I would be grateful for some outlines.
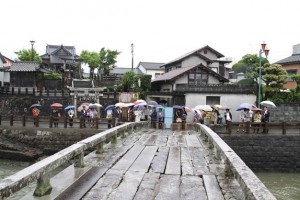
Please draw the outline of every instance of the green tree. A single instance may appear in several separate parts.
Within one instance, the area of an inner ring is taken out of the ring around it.
[[[130,70],[131,71],[128,71],[125,73],[124,74],[122,77],[121,82],[123,87],[123,91],[125,92],[129,92],[131,87],[131,85],[132,87],[135,81],[135,74],[134,72]]]
[[[90,79],[93,79],[94,75],[95,68],[96,69],[97,69],[100,63],[100,61],[99,54],[96,52],[92,51],[92,52],[85,50],[83,50],[80,55],[80,59],[82,59],[85,64],[87,64],[90,69]]]
[[[260,58],[255,54],[246,54],[246,55],[242,57],[242,59],[233,65],[232,69],[233,69],[235,73],[244,73],[245,77],[246,78],[254,80],[256,82],[258,82],[259,74],[259,64]],[[265,63],[269,63],[267,59],[266,58],[262,58],[262,67]]]
[[[100,49],[99,56],[100,61],[98,67],[98,72],[99,78],[102,71],[104,75],[109,75],[111,69],[115,68],[115,65],[117,61],[117,57],[121,52],[116,51],[118,50],[113,50],[105,49],[104,47]]]
[[[42,60],[38,53],[34,50],[36,49],[31,50],[31,49],[25,49],[21,50],[17,52],[14,53],[17,54],[18,58],[16,58],[20,61],[40,61]]]
[[[271,64],[267,63],[263,65],[262,70],[262,79],[265,83],[266,85],[265,90],[265,99],[268,99],[270,93],[278,91],[283,88],[284,83],[285,84],[287,76],[288,76],[287,72],[283,69],[281,65],[277,64]]]
[[[80,58],[84,60],[84,63],[88,64],[88,65],[90,69],[90,77],[91,79],[94,77],[95,69],[97,69],[99,77],[101,77],[101,73],[108,75],[110,70],[111,69],[115,67],[115,63],[117,62],[117,56],[121,53],[116,50],[112,51],[113,50],[105,49],[104,47],[98,52],[100,53],[96,52],[92,51],[92,52],[85,50],[82,51],[80,55]]]
[[[262,79],[265,83],[267,87],[278,88],[282,88],[285,82],[288,75],[286,71],[283,69],[281,65],[277,64],[271,64],[267,63],[263,65],[262,70]]]

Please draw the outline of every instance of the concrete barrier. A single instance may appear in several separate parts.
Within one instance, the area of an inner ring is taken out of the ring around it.
[[[35,196],[42,196],[51,192],[52,187],[50,184],[50,178],[49,173],[53,170],[70,160],[75,159],[74,167],[84,167],[83,157],[84,153],[83,152],[89,148],[96,147],[98,153],[101,153],[101,149],[104,141],[110,140],[114,140],[115,143],[118,134],[124,135],[124,131],[127,131],[129,135],[135,127],[147,127],[147,122],[139,122],[137,123],[126,123],[116,127],[106,130],[95,135],[70,146],[62,150],[57,153],[42,160],[0,181],[0,195],[2,199],[3,199],[18,191],[33,181],[37,180],[37,187],[34,193]]]
[[[215,151],[216,157],[224,162],[226,166],[227,173],[232,173],[237,179],[239,183],[242,188],[246,198],[248,199],[263,200],[277,200],[273,195],[251,170],[233,150],[213,131],[207,126],[201,124],[197,124],[198,128],[197,130],[200,132],[201,136],[206,137],[211,146],[213,146]]]

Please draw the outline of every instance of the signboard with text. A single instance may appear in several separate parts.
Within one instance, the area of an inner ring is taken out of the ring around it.
[[[119,102],[127,103],[131,103],[139,99],[139,95],[138,93],[130,92],[122,92],[120,93],[119,94]]]

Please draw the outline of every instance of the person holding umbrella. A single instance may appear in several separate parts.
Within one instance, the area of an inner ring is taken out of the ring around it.
[[[267,106],[265,106],[263,112],[262,118],[262,122],[264,122],[263,129],[262,133],[268,133],[268,128],[266,128],[266,122],[269,122],[270,114],[270,110],[269,112]]]
[[[36,125],[38,116],[39,116],[40,110],[38,108],[34,107],[32,110],[33,119],[34,125]]]
[[[73,108],[72,108],[68,110],[69,125],[71,127],[73,127],[73,121],[74,115],[75,113]]]

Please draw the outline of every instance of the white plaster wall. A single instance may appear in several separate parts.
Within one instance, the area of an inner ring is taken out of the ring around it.
[[[152,76],[151,79],[152,80],[156,79],[155,78],[155,74],[157,73],[162,74],[164,73],[164,70],[147,70],[147,73],[145,73]]]
[[[175,80],[175,84],[187,84],[188,82],[188,77],[186,73],[185,75],[184,75],[180,77]]]
[[[139,67],[138,67],[140,71],[144,74],[146,74],[147,70],[142,66],[144,65],[139,65]]]
[[[247,95],[245,94],[198,94],[188,93],[185,95],[186,105],[187,107],[193,108],[198,105],[206,105],[206,96],[220,96],[220,105],[227,106],[229,107],[231,112],[233,116],[233,121],[239,121],[240,111],[236,111],[240,104],[244,103],[248,103],[253,104],[256,100],[256,96],[252,94]],[[224,112],[223,110],[222,110],[221,109],[222,117]],[[224,123],[224,118],[223,121]]]
[[[210,51],[208,49],[207,54],[204,54],[204,51],[201,52],[202,55],[207,57],[208,58],[212,60],[214,60],[218,59],[216,55]]]
[[[4,84],[4,73],[0,71],[0,78],[1,86],[5,85]]]
[[[4,72],[4,80],[3,78],[4,82],[10,82],[10,72]]]
[[[183,60],[181,64],[183,66],[181,66],[182,68],[192,66],[194,66],[201,63],[205,66],[207,66],[207,65],[206,61],[202,59],[197,56],[193,55],[194,56],[188,57],[189,58]]]
[[[218,79],[216,77],[209,75],[208,84],[219,84],[220,83]]]

